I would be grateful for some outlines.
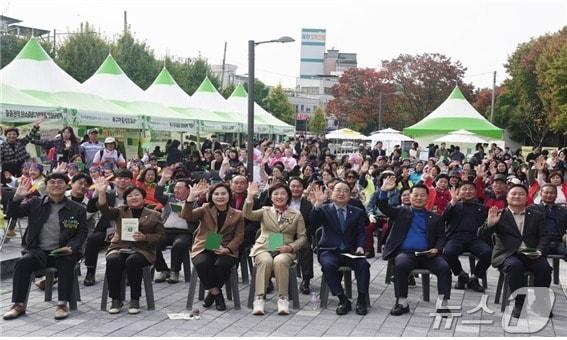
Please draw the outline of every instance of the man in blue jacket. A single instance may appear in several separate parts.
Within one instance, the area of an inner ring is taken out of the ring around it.
[[[443,296],[443,305],[445,307],[450,296],[451,284],[451,275],[450,268],[446,261],[441,255],[444,242],[444,227],[441,216],[426,210],[425,206],[428,198],[428,188],[421,184],[414,185],[410,190],[410,196],[411,206],[391,207],[388,203],[388,192],[396,187],[396,177],[388,177],[383,181],[377,207],[390,219],[391,226],[390,233],[386,241],[383,254],[383,259],[394,261],[394,282],[396,302],[389,314],[396,316],[409,313],[409,306],[407,302],[408,288],[408,278],[412,270],[416,268],[427,268],[437,277],[438,294]],[[437,313],[450,313],[449,308],[438,308]]]
[[[339,297],[339,304],[336,310],[337,315],[343,315],[352,309],[351,303],[345,294],[341,282],[341,275],[338,271],[340,266],[348,266],[354,271],[357,283],[358,293],[356,308],[356,313],[364,316],[367,312],[366,302],[369,286],[370,266],[364,257],[364,247],[366,243],[365,222],[365,211],[348,204],[351,196],[351,189],[346,182],[340,181],[335,184],[332,192],[331,203],[324,204],[326,196],[321,187],[315,185],[311,199],[313,206],[309,219],[313,225],[321,225],[324,230],[318,244],[319,254],[318,259],[322,267],[323,275],[332,294]],[[352,255],[363,256],[359,258],[351,258],[346,255]]]

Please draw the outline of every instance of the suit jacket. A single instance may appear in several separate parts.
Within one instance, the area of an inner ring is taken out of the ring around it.
[[[405,239],[410,228],[414,214],[414,209],[408,206],[390,207],[387,200],[378,200],[378,208],[389,218],[390,230],[388,237],[385,243],[383,254],[383,259],[388,260],[396,256],[400,247]],[[440,254],[445,242],[445,234],[444,225],[442,217],[432,212],[426,210],[427,220],[427,233],[428,249],[438,249]]]
[[[346,218],[347,226],[344,232],[342,231],[335,207],[333,203],[327,203],[319,207],[313,208],[310,214],[310,220],[313,225],[317,226],[321,225],[324,229],[320,240],[318,240],[318,248],[332,248],[339,249],[342,242],[347,246],[350,253],[354,253],[358,247],[365,248],[367,239],[365,228],[365,211],[349,204],[346,205],[347,214]]]
[[[116,229],[107,251],[107,256],[115,253],[119,253],[119,249],[125,249],[130,248],[141,254],[147,259],[149,263],[154,264],[156,259],[156,247],[160,245],[165,239],[165,231],[160,213],[144,207],[139,220],[138,230],[148,238],[144,241],[123,241],[121,238],[121,224],[122,218],[133,218],[132,210],[127,205],[123,205],[117,208],[110,207],[106,204],[99,206],[102,215],[114,221],[116,225]]]
[[[283,233],[283,245],[290,245],[293,249],[293,253],[288,254],[294,259],[298,250],[302,247],[306,241],[306,234],[305,223],[301,213],[293,209],[287,209],[283,214],[279,222],[278,221],[277,213],[274,207],[263,207],[257,210],[252,210],[254,204],[247,199],[244,204],[242,212],[244,217],[253,221],[259,221],[261,226],[260,228],[261,232],[250,252],[250,256],[253,257],[261,253],[269,252],[269,233]]]
[[[555,205],[556,213],[556,225],[558,234],[562,236],[566,234],[567,228],[567,208],[563,207],[559,205]],[[547,218],[547,214],[544,203],[537,204],[531,205],[526,209],[534,210],[540,212],[544,216],[544,220]]]
[[[540,212],[530,209],[526,209],[523,234],[520,233],[513,216],[510,210],[506,208],[502,212],[499,222],[492,226],[488,226],[487,221],[482,225],[478,232],[481,237],[489,237],[494,234],[493,242],[494,241],[492,257],[492,266],[498,267],[510,256],[516,253],[520,248],[523,241],[528,248],[536,248],[545,253],[549,243],[544,217]]]
[[[180,216],[184,218],[189,222],[193,222],[200,221],[199,225],[194,234],[194,240],[191,255],[192,258],[205,250],[207,235],[211,232],[218,233],[222,235],[221,245],[231,250],[230,256],[237,258],[239,257],[239,248],[244,238],[244,219],[241,212],[229,206],[225,221],[219,231],[217,224],[218,211],[215,206],[211,206],[207,202],[201,207],[194,209],[191,204],[185,203]]]
[[[28,226],[23,237],[23,242],[24,247],[23,254],[30,253],[44,266],[47,262],[47,256],[45,252],[39,248],[39,239],[42,228],[49,217],[51,209],[48,196],[41,198],[35,197],[25,201],[20,201],[10,200],[9,207],[10,215],[15,218],[28,217]],[[81,255],[83,244],[88,234],[88,227],[86,217],[86,208],[79,204],[65,197],[63,201],[65,206],[59,211],[60,230],[59,243],[59,247],[70,246],[75,254]],[[70,221],[74,223],[67,223]]]
[[[456,231],[457,227],[461,224],[463,217],[463,211],[465,208],[463,202],[459,202],[455,205],[449,204],[443,213],[443,217],[446,222],[446,238],[449,239],[452,234]],[[483,224],[487,217],[488,209],[480,203],[474,203],[474,204],[469,205],[475,209],[474,215],[476,219],[474,222],[479,228]]]
[[[113,227],[112,222],[108,217],[101,216],[97,223],[95,227],[94,232],[106,232],[107,229]],[[99,211],[98,202],[98,195],[96,192],[93,196],[89,201],[87,205],[87,213],[94,213]],[[114,207],[116,200],[116,194],[115,190],[110,192],[106,192],[106,200],[109,206]]]

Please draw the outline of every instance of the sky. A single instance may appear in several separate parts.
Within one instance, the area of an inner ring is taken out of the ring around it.
[[[381,61],[391,59],[403,54],[440,53],[462,63],[467,69],[464,80],[480,87],[492,87],[492,71],[497,71],[497,85],[506,78],[504,64],[517,45],[537,36],[557,31],[567,24],[567,0],[434,0],[405,0],[383,1],[343,0],[195,0],[177,1],[117,0],[107,1],[3,0],[0,4],[0,11],[4,15],[22,20],[21,24],[64,33],[77,30],[81,22],[87,21],[109,39],[119,35],[124,25],[123,12],[127,10],[127,20],[135,37],[149,44],[159,59],[167,55],[180,58],[203,56],[212,64],[222,64],[224,43],[227,42],[226,63],[238,65],[237,74],[247,74],[248,40],[263,41],[285,36],[292,36],[297,42],[282,44],[264,44],[256,47],[256,77],[267,84],[294,88],[300,65],[301,28],[323,28],[327,30],[326,47],[356,53],[359,67],[379,67]],[[60,42],[65,36],[57,36]]]

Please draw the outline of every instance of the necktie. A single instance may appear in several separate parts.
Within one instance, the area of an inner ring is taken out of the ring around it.
[[[345,214],[345,209],[343,208],[339,208],[338,211],[338,217],[340,225],[342,232],[345,232],[346,228],[346,223]]]

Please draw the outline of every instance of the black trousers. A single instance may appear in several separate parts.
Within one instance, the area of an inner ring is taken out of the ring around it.
[[[338,272],[339,267],[344,266],[350,267],[354,272],[357,284],[358,295],[367,294],[369,290],[370,265],[366,259],[352,259],[331,251],[323,251],[319,256],[319,262],[320,262],[324,278],[328,285],[331,292],[334,296],[344,295],[344,290],[341,284],[342,274]]]
[[[408,278],[412,270],[418,268],[427,269],[437,276],[437,282],[438,294],[444,296],[444,299],[449,299],[451,290],[451,273],[450,268],[443,256],[425,257],[427,256],[417,256],[413,253],[399,253],[394,260],[394,280],[395,294],[396,298],[400,297],[407,298],[408,292]]]
[[[463,269],[459,259],[459,255],[466,251],[469,251],[479,259],[474,269],[472,274],[479,278],[484,276],[491,263],[492,248],[484,241],[479,239],[464,240],[460,239],[449,239],[443,247],[443,255],[450,266],[454,275],[459,275]]]
[[[536,259],[530,259],[524,255],[510,255],[500,267],[501,270],[509,275],[509,281],[510,291],[513,292],[518,289],[525,286],[525,280],[524,275],[526,271],[530,271],[534,273],[534,287],[549,287],[551,282],[551,275],[552,269],[544,255]]]
[[[216,287],[220,289],[229,278],[231,269],[238,259],[228,255],[217,255],[212,251],[206,250],[192,258],[192,260],[199,277],[203,284],[206,290]]]
[[[125,268],[128,280],[131,290],[131,299],[138,300],[141,296],[142,268],[151,264],[141,253],[127,254],[116,253],[107,256],[106,271],[109,289],[109,296],[113,299],[120,299],[120,287],[122,280],[122,273]]]
[[[155,268],[157,272],[169,271],[168,266],[163,256],[163,250],[168,246],[172,246],[171,251],[171,270],[175,272],[180,272],[184,253],[189,252],[192,239],[192,234],[186,230],[172,229],[165,229],[165,234],[166,238],[164,243],[156,250],[156,259]]]
[[[17,260],[14,270],[12,297],[12,302],[17,303],[24,303],[29,290],[30,276],[34,271],[51,267],[57,268],[58,276],[58,301],[70,301],[71,295],[73,291],[74,268],[79,258],[76,254],[61,256],[47,256],[47,265],[43,267],[36,257],[30,254],[27,254]]]
[[[87,272],[94,274],[96,270],[98,255],[99,251],[105,248],[107,243],[105,242],[106,236],[106,231],[101,232],[97,231],[92,233],[87,237],[85,245],[84,257],[85,259],[84,263],[87,268]]]

